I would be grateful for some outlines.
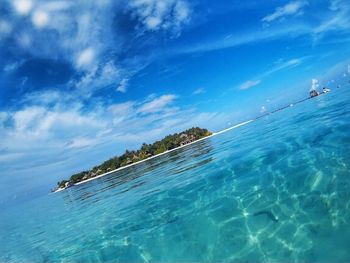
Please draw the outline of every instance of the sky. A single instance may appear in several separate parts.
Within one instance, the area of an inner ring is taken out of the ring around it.
[[[196,126],[216,131],[249,119],[263,112],[308,96],[309,88],[334,87],[345,82],[350,72],[350,2],[346,0],[246,0],[217,1],[161,0],[101,0],[97,1],[75,0],[0,0],[0,204],[28,198],[39,193],[47,193],[59,180],[67,178],[73,173],[88,169],[115,155],[121,154],[127,149],[137,149],[143,142],[150,143],[168,134]]]

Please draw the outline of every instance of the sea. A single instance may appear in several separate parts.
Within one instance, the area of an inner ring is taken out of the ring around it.
[[[126,169],[57,193],[48,193],[43,196],[0,210],[0,262],[199,262],[237,261],[272,262],[350,262],[350,87],[346,86],[275,113],[240,127]]]

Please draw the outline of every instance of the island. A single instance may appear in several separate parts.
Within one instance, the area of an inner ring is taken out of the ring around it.
[[[209,130],[197,127],[193,127],[180,133],[176,133],[165,137],[163,139],[150,144],[143,143],[140,149],[130,151],[126,150],[124,154],[112,158],[94,167],[90,170],[77,173],[72,175],[69,179],[58,182],[56,187],[53,191],[60,191],[69,187],[100,176],[111,173],[114,171],[151,158],[177,148],[181,147],[212,135],[213,134]]]

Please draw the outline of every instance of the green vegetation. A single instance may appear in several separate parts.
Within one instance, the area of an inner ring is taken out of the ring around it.
[[[69,180],[64,180],[57,183],[57,189],[65,188],[77,183],[97,176],[102,174],[116,169],[148,158],[153,156],[186,144],[190,143],[194,141],[208,136],[212,134],[211,132],[206,129],[196,127],[187,130],[178,134],[169,135],[164,138],[163,139],[152,144],[143,143],[141,149],[134,151],[126,151],[123,155],[114,157],[104,162],[100,165],[93,167],[90,171],[85,171],[72,175]]]

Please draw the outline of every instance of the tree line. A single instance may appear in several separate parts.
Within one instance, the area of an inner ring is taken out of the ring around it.
[[[153,156],[175,148],[192,142],[199,139],[206,137],[212,134],[209,130],[197,127],[193,127],[183,132],[169,135],[160,140],[150,144],[143,143],[140,149],[130,151],[126,149],[125,153],[119,156],[116,156],[104,162],[100,165],[98,165],[87,171],[83,171],[72,175],[69,180],[63,180],[57,183],[57,188],[65,188],[75,184],[82,181],[95,177],[102,174],[116,169],[148,158]]]

